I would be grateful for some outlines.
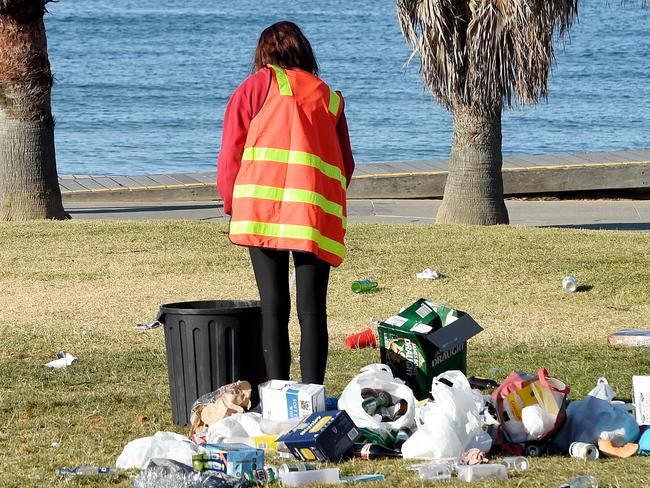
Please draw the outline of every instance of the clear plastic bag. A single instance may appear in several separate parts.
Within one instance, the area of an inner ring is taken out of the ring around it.
[[[213,424],[236,413],[242,413],[250,408],[252,391],[250,383],[246,381],[237,381],[237,382],[225,385],[212,392],[202,395],[193,403],[190,419],[191,426],[190,435],[197,434],[204,434],[208,427]]]
[[[626,405],[612,401],[614,394],[606,379],[600,378],[596,387],[588,395],[581,399],[570,403],[566,411],[566,421],[550,443],[550,451],[556,453],[567,453],[572,442],[582,442],[590,444],[596,444],[600,438],[615,441],[618,446],[638,440],[640,430],[635,418],[629,413]]]
[[[208,475],[194,471],[191,467],[169,460],[159,460],[155,459],[150,462],[147,467],[134,477],[132,484],[132,488],[246,488],[250,484],[244,479],[239,480],[217,473]]]

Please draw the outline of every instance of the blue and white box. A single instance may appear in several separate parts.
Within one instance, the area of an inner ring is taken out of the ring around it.
[[[263,418],[275,421],[284,421],[303,418],[308,415],[325,410],[325,386],[315,384],[306,384],[282,380],[271,380],[259,385],[259,388]]]
[[[246,473],[253,472],[264,467],[265,460],[263,450],[254,448],[244,444],[203,444],[201,454],[193,456],[193,462],[197,470],[209,473],[210,471],[223,473],[238,479]]]

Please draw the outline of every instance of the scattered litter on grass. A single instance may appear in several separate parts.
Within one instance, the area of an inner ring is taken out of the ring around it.
[[[634,347],[645,347],[650,346],[650,329],[623,329],[608,336],[608,342],[610,345]]]
[[[72,468],[62,467],[56,469],[56,474],[63,476],[85,476],[83,477],[92,476],[116,476],[120,473],[116,468],[112,467],[108,467],[92,466],[85,465],[77,468]]]
[[[437,271],[433,270],[430,268],[426,268],[421,272],[416,273],[416,278],[418,279],[422,279],[435,280],[440,278],[441,276]]]
[[[548,454],[563,454],[586,460],[604,456],[621,458],[650,452],[650,433],[640,437],[639,423],[650,424],[650,405],[644,405],[649,378],[637,376],[633,380],[637,408],[614,399],[615,391],[603,377],[585,398],[571,402],[568,386],[542,368],[534,373],[514,371],[506,376],[504,368],[494,367],[488,373],[504,381],[467,375],[467,341],[483,329],[466,313],[422,298],[385,320],[371,319],[377,325],[346,338],[346,347],[359,348],[379,343],[382,363],[365,366],[345,387],[339,399],[326,396],[325,385],[273,380],[254,386],[245,381],[228,384],[194,401],[190,437],[167,432],[129,442],[115,464],[117,468],[141,468],[141,473],[133,480],[133,488],[178,488],[243,487],[282,481],[283,486],[299,486],[312,482],[327,484],[386,480],[382,473],[340,477],[339,469],[321,465],[356,458],[367,460],[387,458],[421,459],[423,463],[404,468],[417,470],[422,481],[449,481],[454,477],[469,482],[517,477],[530,466],[531,458]],[[571,488],[597,488],[597,479],[589,474],[570,479],[561,486]],[[261,405],[248,412],[254,387],[258,388]],[[271,458],[293,458],[296,462],[276,468]],[[191,350],[183,360],[201,367]],[[136,416],[135,422],[145,422],[148,417]]]
[[[599,488],[598,480],[596,476],[589,474],[571,478],[557,488]]]
[[[564,291],[568,293],[572,293],[576,291],[577,289],[577,281],[575,277],[573,276],[567,276],[563,278],[562,283],[562,287]]]
[[[49,362],[44,365],[49,368],[60,369],[65,368],[72,365],[77,362],[78,358],[69,353],[64,351],[61,351],[56,354],[57,359]]]
[[[364,293],[374,291],[378,288],[378,282],[373,280],[367,279],[355,281],[351,284],[351,290],[355,293]]]
[[[132,488],[246,488],[251,485],[247,480],[230,478],[224,474],[216,473],[205,474],[197,472],[191,467],[183,464],[179,462],[167,459],[152,459],[145,468],[133,479]]]
[[[376,348],[378,343],[376,331],[372,328],[368,328],[358,333],[351,335],[346,338],[344,342],[344,346],[348,349]]]
[[[60,448],[61,446],[61,444],[60,443],[55,441],[56,442],[52,442],[50,447],[56,449]]]
[[[133,327],[137,330],[145,331],[155,329],[160,327],[163,325],[160,321],[156,320],[153,321],[149,323],[138,323]]]

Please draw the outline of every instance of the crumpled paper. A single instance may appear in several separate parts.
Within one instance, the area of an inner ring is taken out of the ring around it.
[[[463,453],[460,459],[460,464],[469,465],[485,464],[489,462],[487,455],[478,448],[473,448]]]

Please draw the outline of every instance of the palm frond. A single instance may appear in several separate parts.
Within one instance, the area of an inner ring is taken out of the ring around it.
[[[13,15],[27,17],[44,13],[46,4],[54,0],[0,0],[0,15]]]
[[[514,103],[533,103],[546,96],[549,72],[554,59],[553,40],[567,34],[578,13],[578,0],[397,0],[397,9],[402,33],[413,51],[409,61],[418,55],[420,62],[420,72],[429,91],[449,110],[458,103],[479,112],[493,111],[505,103],[511,107]]]

